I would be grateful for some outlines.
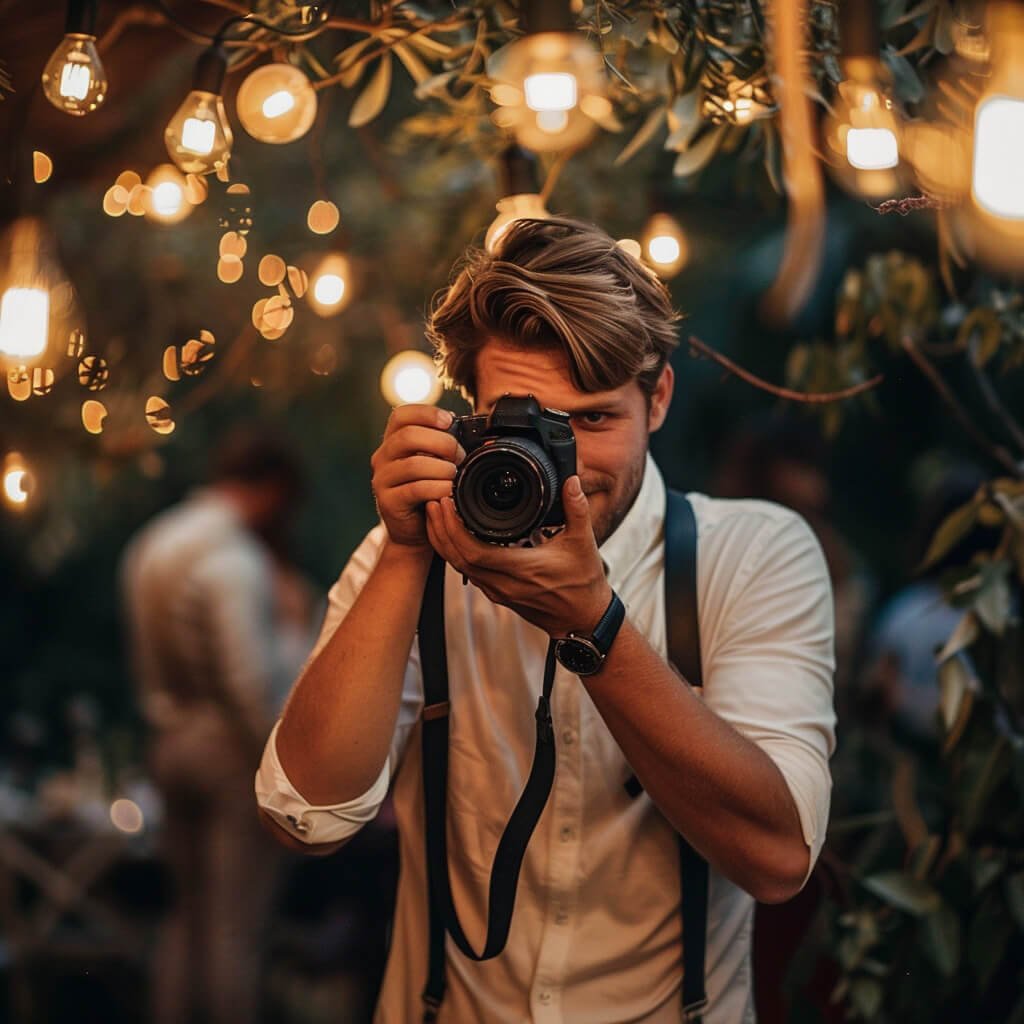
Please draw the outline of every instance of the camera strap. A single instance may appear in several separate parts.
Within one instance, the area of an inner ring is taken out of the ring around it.
[[[447,863],[446,816],[449,715],[447,663],[444,623],[444,561],[435,556],[430,569],[419,620],[419,642],[424,688],[424,708],[422,716],[422,750],[429,916],[428,979],[422,994],[424,1024],[435,1022],[445,993],[445,935],[449,933],[465,956],[480,962],[501,953],[508,938],[520,866],[529,840],[546,803],[554,778],[555,748],[549,702],[555,673],[554,644],[549,645],[543,688],[536,713],[537,737],[534,761],[527,784],[500,841],[492,868],[488,908],[488,930],[483,953],[477,955],[460,926],[452,897]],[[692,505],[683,493],[667,490],[665,520],[665,598],[669,660],[692,686],[702,685],[697,594],[697,525]],[[683,948],[682,1017],[687,1024],[700,1024],[706,1004],[705,967],[708,897],[708,864],[682,836],[678,836],[682,901]],[[643,789],[635,775],[626,782],[627,793],[636,798]]]
[[[555,747],[550,702],[555,673],[554,642],[548,647],[542,692],[536,711],[536,747],[530,775],[497,847],[490,878],[487,935],[482,953],[474,951],[460,924],[451,891],[448,868],[446,818],[449,733],[449,698],[444,616],[445,562],[436,555],[430,568],[420,614],[418,632],[424,691],[424,707],[422,715],[422,756],[429,919],[428,979],[422,994],[424,1024],[435,1021],[445,993],[445,935],[449,933],[463,954],[474,961],[486,961],[501,953],[508,939],[522,859],[552,788],[555,770]]]

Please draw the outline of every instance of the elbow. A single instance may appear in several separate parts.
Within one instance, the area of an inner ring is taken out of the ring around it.
[[[261,807],[259,811],[260,820],[263,826],[277,843],[290,851],[309,856],[326,856],[335,852],[347,843],[350,837],[332,842],[312,843],[306,843],[292,835],[280,825]]]
[[[810,850],[801,840],[799,844],[793,843],[787,844],[778,850],[769,862],[762,862],[750,884],[743,887],[759,902],[766,904],[778,904],[786,902],[798,894],[804,886],[810,868]]]

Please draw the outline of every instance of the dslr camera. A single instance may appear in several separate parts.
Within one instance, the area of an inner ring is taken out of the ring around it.
[[[468,530],[484,541],[495,544],[510,544],[529,536],[540,527],[565,525],[561,491],[565,481],[576,472],[576,445],[568,413],[541,407],[533,396],[504,396],[497,401],[489,414],[458,416],[448,429],[467,452],[452,483],[455,506]]]

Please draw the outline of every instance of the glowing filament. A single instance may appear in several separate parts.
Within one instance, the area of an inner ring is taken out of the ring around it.
[[[69,61],[62,67],[59,90],[61,96],[81,101],[87,97],[91,83],[91,75],[88,65],[75,63]]]
[[[30,359],[40,356],[45,350],[47,341],[49,320],[49,293],[43,289],[14,287],[7,290],[0,301],[0,353],[23,359]]]
[[[180,185],[172,181],[166,181],[154,186],[152,194],[152,209],[158,216],[172,217],[179,212],[184,201],[184,192]]]
[[[270,95],[263,101],[262,108],[263,115],[268,118],[276,118],[292,110],[296,102],[294,96],[286,90],[280,90]]]
[[[998,216],[1014,219],[1024,218],[1024,101],[1004,95],[994,95],[980,104],[976,112],[973,172],[973,193],[980,206]]]
[[[340,275],[332,273],[326,273],[319,276],[315,281],[313,290],[316,301],[325,306],[331,306],[340,302],[345,293],[345,281]]]
[[[655,262],[661,264],[674,264],[681,256],[681,247],[678,239],[668,235],[659,235],[652,238],[649,243],[648,250],[651,259]]]
[[[577,105],[577,83],[574,75],[564,72],[534,74],[527,77],[524,82],[526,105],[535,111],[569,111]]]
[[[881,170],[896,167],[899,161],[897,140],[895,134],[888,128],[851,128],[846,132],[846,151],[847,159],[852,166],[860,170]]]
[[[189,151],[198,155],[207,155],[212,152],[215,140],[216,126],[214,121],[188,117],[184,122],[182,133],[182,146]]]

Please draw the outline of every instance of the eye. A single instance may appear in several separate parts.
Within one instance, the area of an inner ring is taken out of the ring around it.
[[[590,426],[595,426],[604,424],[608,419],[608,414],[596,411],[592,411],[579,414],[574,418],[585,425]]]

